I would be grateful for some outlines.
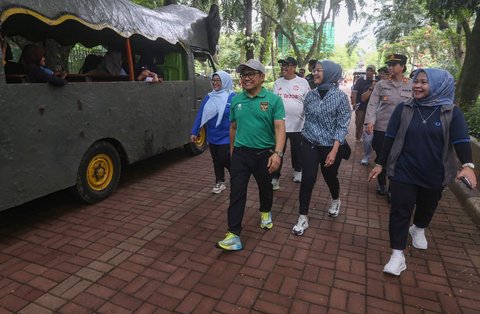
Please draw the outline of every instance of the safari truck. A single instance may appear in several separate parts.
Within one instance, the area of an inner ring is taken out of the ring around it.
[[[211,88],[209,75],[215,71],[212,55],[216,52],[220,29],[218,7],[212,7],[209,14],[181,5],[171,5],[152,10],[134,4],[126,0],[60,0],[50,1],[28,0],[0,0],[0,29],[3,39],[2,60],[5,61],[7,46],[21,39],[27,42],[40,44],[52,39],[62,47],[80,45],[87,47],[121,48],[127,75],[103,77],[84,73],[70,73],[65,77],[69,84],[59,87],[44,83],[30,83],[24,73],[7,73],[1,62],[0,71],[0,211],[69,187],[81,200],[92,203],[104,199],[114,192],[118,184],[123,166],[184,145],[195,154],[203,152],[206,146],[204,130],[196,143],[189,143],[189,132],[202,99]],[[164,81],[158,84],[135,80],[135,62],[145,53],[153,54],[156,67],[164,73]],[[9,62],[19,63],[14,59]]]

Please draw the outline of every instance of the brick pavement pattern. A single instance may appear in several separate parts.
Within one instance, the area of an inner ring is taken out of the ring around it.
[[[349,161],[342,162],[340,172],[342,208],[338,218],[329,218],[326,211],[329,200],[328,190],[320,174],[311,201],[310,227],[301,238],[290,233],[297,218],[299,184],[293,183],[288,152],[281,182],[281,189],[274,194],[273,229],[266,231],[259,228],[258,197],[253,180],[249,186],[247,205],[242,236],[244,248],[241,252],[224,252],[214,247],[215,242],[224,238],[229,189],[218,195],[210,193],[214,180],[211,158],[208,152],[196,157],[188,157],[180,149],[129,167],[117,192],[107,200],[94,205],[79,204],[64,191],[13,209],[0,213],[0,313],[252,313],[478,313],[480,306],[480,233],[478,228],[464,212],[451,192],[446,190],[430,228],[425,232],[430,245],[427,251],[415,250],[410,243],[406,251],[407,269],[399,278],[383,274],[382,270],[390,255],[388,229],[388,206],[385,199],[376,195],[374,182],[366,182],[369,167],[361,166],[361,143],[356,143],[350,138],[353,154]]]

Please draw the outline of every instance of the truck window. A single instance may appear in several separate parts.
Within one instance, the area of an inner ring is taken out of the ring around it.
[[[210,77],[214,72],[215,68],[211,59],[210,56],[199,52],[195,52],[194,56],[195,68],[195,74],[198,76]]]

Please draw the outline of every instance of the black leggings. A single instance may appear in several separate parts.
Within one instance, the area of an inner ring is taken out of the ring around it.
[[[225,182],[225,173],[224,168],[230,170],[230,144],[219,144],[221,145],[213,144],[209,144],[209,146],[212,158],[216,180],[216,183],[221,182]]]
[[[327,167],[324,166],[326,158],[332,149],[332,146],[317,146],[311,143],[303,137],[302,151],[303,167],[302,178],[299,195],[300,210],[299,211],[301,215],[307,215],[313,189],[317,176],[319,163],[323,177],[329,189],[332,199],[339,199],[339,189],[340,191],[339,182],[337,176],[342,157],[340,152],[337,153],[335,161],[331,166]]]

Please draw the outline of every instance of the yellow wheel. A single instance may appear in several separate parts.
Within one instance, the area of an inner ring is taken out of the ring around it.
[[[112,180],[113,174],[114,169],[112,159],[107,155],[103,154],[99,154],[93,158],[90,162],[87,167],[87,182],[90,188],[96,191],[100,191],[108,187]]]
[[[93,203],[101,200],[112,194],[115,190],[119,181],[121,170],[121,162],[119,154],[115,147],[107,141],[100,141],[91,146],[85,154],[80,163],[77,178],[77,183],[74,189],[75,194],[82,200],[89,203]]]
[[[193,154],[194,155],[198,155],[204,152],[207,146],[206,133],[205,127],[202,127],[199,132],[199,134],[195,142],[187,144],[185,147],[189,153]]]

